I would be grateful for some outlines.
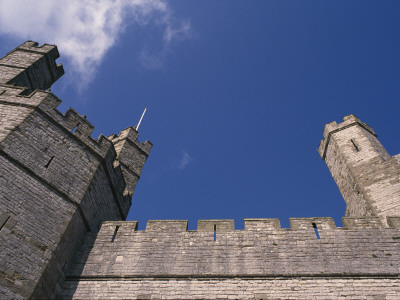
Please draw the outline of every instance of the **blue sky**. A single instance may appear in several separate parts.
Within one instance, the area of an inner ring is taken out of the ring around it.
[[[332,216],[340,227],[345,204],[325,164],[319,156],[317,150],[325,124],[352,113],[374,128],[383,144],[392,156],[400,152],[399,126],[400,72],[400,1],[394,1],[193,1],[181,0],[167,1],[129,0],[69,1],[20,1],[0,0],[0,50],[2,55],[27,39],[58,45],[66,73],[51,90],[64,101],[59,110],[64,111],[71,106],[95,125],[94,137],[115,133],[137,123],[144,108],[148,110],[140,128],[141,141],[149,139],[154,145],[137,187],[128,219],[139,220],[139,228],[143,229],[148,219],[189,219],[189,229],[195,229],[198,219],[235,219],[236,228],[242,229],[244,218],[280,218],[282,226],[288,227],[288,217]]]

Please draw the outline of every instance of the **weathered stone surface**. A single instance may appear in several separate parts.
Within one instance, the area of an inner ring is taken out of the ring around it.
[[[245,230],[235,230],[234,220],[199,220],[197,230],[188,230],[187,220],[149,220],[145,231],[138,231],[137,221],[124,221],[131,205],[132,195],[152,146],[151,142],[140,143],[134,126],[107,137],[92,138],[93,125],[71,108],[64,115],[56,109],[61,100],[46,90],[63,74],[62,66],[54,62],[59,55],[56,46],[26,42],[0,60],[0,299],[51,298],[78,299],[400,299],[400,154],[390,158],[370,127],[353,115],[346,116],[340,124],[333,122],[326,125],[319,151],[331,171],[347,204],[342,228],[337,228],[332,218],[290,218],[290,228],[282,229],[278,219],[245,219]]]
[[[36,43],[26,42],[0,60],[0,214],[6,221],[0,229],[0,298],[14,299],[29,298],[45,298],[54,297],[57,289],[64,279],[64,273],[77,249],[87,232],[96,232],[104,220],[124,220],[131,204],[131,195],[125,195],[126,184],[120,166],[114,166],[117,155],[113,145],[104,135],[95,140],[90,135],[94,128],[87,120],[70,108],[64,115],[55,108],[62,102],[51,93],[39,89],[46,89],[63,74],[62,65],[56,65],[55,60],[59,55],[56,47],[49,45],[38,47]],[[134,163],[144,164],[145,160],[140,156],[132,165],[140,172],[143,166],[135,166]],[[147,149],[147,156],[151,147],[151,143],[143,144],[134,139],[136,144]],[[9,72],[10,68],[19,72]]]
[[[65,73],[61,64],[57,65],[55,61],[59,56],[59,54],[56,46],[46,44],[40,47],[39,47],[37,42],[28,41],[23,44],[9,53],[4,57],[0,59],[0,83],[26,87],[26,93],[30,93],[36,89],[44,90],[49,88],[54,82]]]
[[[278,277],[274,278],[266,277],[244,278],[165,278],[137,278],[89,280],[84,279],[79,282],[67,280],[65,285],[68,291],[74,291],[76,299],[254,299],[304,299],[319,299],[323,300],[330,299],[368,299],[373,300],[377,299],[394,300],[399,299],[400,289],[400,278],[371,278],[367,277],[349,278],[343,277],[322,277],[318,278],[298,277]],[[67,293],[63,295],[67,299],[73,298]]]
[[[320,143],[319,152],[321,156],[326,162],[347,204],[346,212],[346,216],[356,217],[361,216],[378,216],[384,226],[386,223],[386,217],[391,216],[400,216],[400,166],[398,157],[391,157],[380,143],[374,131],[366,124],[361,122],[355,115],[350,115],[343,118],[343,122],[339,124],[333,122],[325,126],[324,135],[325,139]]]
[[[126,188],[123,194],[132,197],[132,196],[137,183],[140,177],[141,172],[145,162],[150,152],[152,146],[152,142],[146,141],[143,143],[138,142],[138,133],[135,128],[130,127],[120,132],[118,136],[114,134],[108,138],[113,142],[117,157],[114,162],[114,166],[119,166],[121,170],[126,183]],[[129,211],[130,204],[128,208]]]
[[[337,228],[331,218],[296,218],[290,220],[291,228],[281,229],[276,219],[253,219],[245,221],[245,230],[227,230],[218,232],[214,241],[214,230],[204,230],[204,224],[233,224],[233,220],[199,220],[198,231],[183,230],[188,221],[149,221],[145,231],[137,231],[137,223],[105,222],[98,233],[90,234],[75,258],[67,274],[65,286],[59,297],[80,299],[89,297],[107,298],[115,295],[128,299],[139,299],[142,294],[150,295],[154,298],[173,299],[252,299],[261,294],[270,299],[280,298],[311,299],[372,299],[376,296],[384,296],[388,299],[396,299],[400,293],[400,228],[380,226],[379,218],[343,218],[347,227]],[[319,231],[317,237],[314,227]],[[256,229],[258,224],[262,230]]]

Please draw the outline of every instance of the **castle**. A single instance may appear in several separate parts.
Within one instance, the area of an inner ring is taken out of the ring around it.
[[[245,219],[245,230],[235,230],[233,220],[199,220],[197,230],[188,230],[186,220],[149,220],[145,231],[138,231],[136,221],[124,221],[130,208],[132,195],[152,146],[150,142],[139,143],[137,129],[130,127],[108,138],[102,135],[96,140],[90,136],[94,126],[72,109],[63,114],[57,110],[60,100],[47,90],[64,73],[62,65],[55,64],[59,54],[56,46],[46,44],[40,47],[29,40],[0,59],[0,299],[245,299],[400,299],[400,155],[391,157],[382,146],[373,130],[353,115],[346,116],[340,124],[333,122],[325,126],[319,152],[329,168],[347,204],[342,228],[337,228],[332,218],[290,218],[290,228],[281,228],[279,219]]]

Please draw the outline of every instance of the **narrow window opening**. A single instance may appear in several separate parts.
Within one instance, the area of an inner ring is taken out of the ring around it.
[[[0,215],[0,230],[2,229],[7,222],[9,220],[10,216]]]
[[[54,158],[54,156],[52,156],[45,166],[45,168],[48,168],[50,164]]]
[[[320,239],[320,237],[316,223],[312,223],[314,229],[317,239]]]
[[[215,242],[217,237],[216,232],[216,225],[214,225],[214,240]]]
[[[64,270],[67,264],[67,260],[66,260],[63,265],[62,268],[62,270]]]
[[[356,151],[359,152],[359,147],[358,147],[353,139],[351,139],[351,141]]]
[[[116,227],[113,234],[111,241],[112,242],[114,242],[115,239],[119,228],[119,226],[116,226]]]
[[[79,125],[79,122],[72,130],[72,131],[70,132],[75,133]]]

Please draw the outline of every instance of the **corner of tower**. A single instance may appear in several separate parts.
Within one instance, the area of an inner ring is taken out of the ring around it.
[[[110,135],[108,138],[114,145],[117,156],[113,166],[120,166],[126,185],[124,196],[132,197],[137,183],[140,177],[144,165],[150,153],[153,144],[147,140],[143,143],[138,141],[139,133],[134,127],[128,127],[120,132],[118,135]]]
[[[340,131],[355,125],[359,125],[376,137],[378,137],[374,131],[370,126],[365,123],[361,122],[361,120],[353,114],[348,115],[343,117],[343,122],[339,123],[339,124],[334,121],[329,123],[325,125],[323,133],[324,139],[320,143],[318,151],[322,159],[325,161],[327,148],[331,138],[331,135],[336,132]]]
[[[332,122],[326,125],[323,133],[324,138],[321,142],[318,150],[320,155],[327,165],[347,205],[346,212],[346,217],[379,217],[382,224],[387,224],[386,216],[400,216],[400,198],[400,178],[399,163],[396,157],[391,157],[378,139],[377,135],[371,127],[361,121],[354,115],[349,115],[344,117],[341,123]]]
[[[18,86],[26,88],[26,93],[28,94],[37,89],[40,90],[46,90],[64,74],[64,70],[62,64],[57,64],[56,59],[60,57],[57,46],[53,45],[45,44],[41,46],[36,42],[32,41],[27,41],[0,59],[0,83],[5,84]]]

